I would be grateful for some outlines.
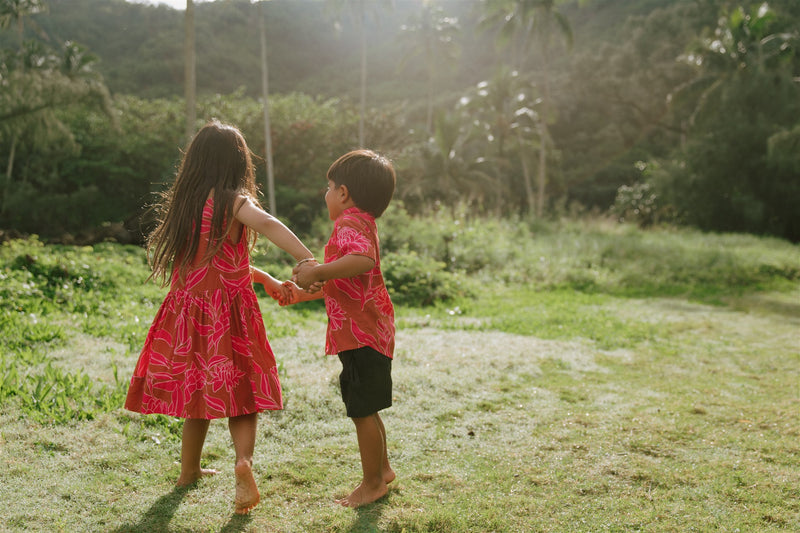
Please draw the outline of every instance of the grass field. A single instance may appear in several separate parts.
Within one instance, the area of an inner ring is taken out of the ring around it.
[[[141,249],[110,244],[81,248],[44,246],[34,240],[5,243],[0,252],[0,295],[2,302],[0,353],[0,531],[310,531],[472,532],[561,531],[800,531],[800,247],[769,239],[670,231],[563,226],[544,229],[508,249],[492,251],[503,260],[460,273],[472,295],[426,307],[398,306],[394,406],[385,412],[390,458],[398,476],[385,499],[356,511],[338,507],[332,498],[347,494],[361,476],[355,434],[338,397],[338,359],[321,356],[326,317],[318,304],[282,309],[265,297],[261,300],[266,326],[279,360],[286,410],[261,414],[254,466],[263,501],[248,517],[233,515],[233,450],[224,420],[211,423],[203,464],[223,472],[188,489],[174,489],[180,450],[180,420],[129,413],[120,408],[138,351],[164,291],[141,283],[148,274]],[[509,246],[498,232],[491,242]],[[285,276],[287,267],[277,264],[272,270]],[[458,256],[458,239],[448,253]]]

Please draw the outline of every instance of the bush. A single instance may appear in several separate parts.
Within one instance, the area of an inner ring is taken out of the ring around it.
[[[642,227],[650,226],[656,222],[657,210],[657,196],[650,184],[646,183],[636,183],[630,186],[624,185],[618,189],[614,204],[611,209],[612,214],[618,218],[620,222],[628,222],[635,223]]]
[[[382,266],[386,285],[395,304],[411,306],[427,306],[439,302],[446,302],[461,297],[470,295],[471,291],[467,287],[460,274],[447,271],[446,264],[429,257],[421,256],[416,252],[406,248],[400,251],[387,253],[382,260]]]

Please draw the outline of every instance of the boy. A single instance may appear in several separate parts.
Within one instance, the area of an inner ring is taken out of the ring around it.
[[[394,347],[394,310],[380,270],[379,243],[375,219],[381,216],[391,200],[395,188],[396,174],[389,160],[369,150],[357,150],[346,154],[333,163],[327,172],[328,186],[325,199],[334,228],[325,249],[325,264],[301,261],[293,271],[293,279],[302,289],[313,292],[300,293],[292,284],[288,284],[293,292],[292,302],[324,297],[329,321],[326,336],[326,354],[338,354],[343,366],[340,377],[341,391],[348,415],[355,423],[363,473],[361,483],[346,497],[336,502],[348,507],[358,507],[375,501],[388,493],[387,484],[396,478],[388,460],[385,429],[378,412],[392,405],[391,365]]]

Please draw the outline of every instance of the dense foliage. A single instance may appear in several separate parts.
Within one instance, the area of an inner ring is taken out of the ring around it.
[[[800,83],[799,5],[791,0],[760,2],[713,0],[598,2],[438,1],[432,7],[413,0],[397,0],[394,10],[373,9],[367,18],[368,74],[365,144],[389,154],[399,167],[398,197],[412,215],[465,205],[473,213],[540,217],[603,210],[642,224],[665,222],[691,224],[707,230],[763,233],[800,242]],[[0,228],[57,238],[137,240],[147,225],[147,206],[174,171],[184,139],[183,12],[113,0],[0,1],[0,47],[0,169],[4,170]],[[240,125],[256,155],[264,156],[258,9],[264,10],[269,45],[271,130],[276,181],[277,213],[300,231],[308,231],[324,209],[319,193],[327,166],[337,155],[358,145],[359,46],[355,18],[332,13],[333,2],[274,0],[261,5],[241,0],[197,4],[197,125],[212,116]]]

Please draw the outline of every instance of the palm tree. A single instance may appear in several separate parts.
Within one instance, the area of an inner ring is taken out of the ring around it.
[[[15,168],[15,152],[20,142],[26,141],[35,147],[56,144],[74,144],[72,134],[56,114],[56,110],[74,105],[98,106],[111,116],[111,98],[100,76],[91,68],[98,59],[81,46],[70,42],[65,43],[60,53],[48,49],[37,41],[26,41],[15,61],[6,60],[3,64],[4,89],[0,94],[0,136],[11,138],[11,149],[7,166],[3,198],[0,212],[5,212]]]
[[[184,60],[185,74],[184,84],[186,105],[186,136],[187,140],[192,138],[195,129],[196,115],[196,71],[195,48],[196,44],[195,33],[195,21],[194,4],[193,0],[187,0],[184,20],[185,28],[184,52],[185,56]]]
[[[264,127],[265,137],[265,154],[267,170],[267,182],[268,198],[270,210],[273,216],[276,216],[276,206],[274,180],[274,174],[269,106],[268,63],[266,31],[263,9],[263,1],[259,3],[259,19],[262,68],[262,80]]]
[[[359,130],[358,142],[360,147],[365,147],[365,130],[364,123],[366,112],[367,59],[366,19],[369,8],[375,14],[378,8],[391,6],[394,0],[327,0],[327,4],[337,19],[336,25],[339,26],[339,19],[345,11],[349,12],[356,25],[359,34],[361,58]]]
[[[798,39],[798,32],[790,33],[771,33],[772,24],[777,18],[776,13],[765,2],[747,12],[741,7],[737,7],[726,16],[721,17],[712,37],[703,39],[684,56],[684,60],[698,68],[698,76],[677,88],[669,97],[671,103],[680,105],[685,100],[690,100],[696,95],[688,121],[688,128],[692,127],[698,118],[715,99],[716,95],[736,77],[753,74],[760,75],[768,69],[781,66],[781,59],[794,53],[792,43]]]
[[[45,6],[41,0],[0,0],[0,28],[7,28],[13,24],[17,24],[18,46],[18,52],[23,58],[24,38],[24,21],[26,17],[45,11]],[[18,139],[18,132],[11,131],[11,144],[6,172],[6,191],[10,183],[13,170]],[[26,61],[22,60],[18,64],[21,69],[25,69]],[[2,209],[5,210],[5,196],[4,196]]]
[[[404,189],[404,197],[429,202],[432,198],[455,210],[460,199],[468,204],[477,203],[483,204],[489,196],[500,196],[493,179],[483,168],[485,164],[485,159],[472,157],[470,148],[471,136],[459,115],[440,112],[434,118],[434,131],[432,136],[424,146],[418,161],[419,167],[416,171],[409,172],[411,179]]]
[[[427,79],[426,96],[426,130],[430,136],[433,132],[433,97],[437,79],[448,67],[452,67],[458,55],[458,49],[454,37],[459,32],[458,19],[445,16],[441,7],[435,6],[431,0],[424,0],[422,11],[417,15],[413,16],[409,22],[401,27],[401,37],[405,39],[408,44],[409,51],[404,58],[403,64],[421,57],[425,63]]]
[[[501,67],[492,79],[480,82],[471,96],[464,97],[460,103],[467,116],[472,117],[476,124],[473,134],[482,136],[495,149],[489,156],[497,167],[503,168],[508,167],[513,155],[518,158],[522,172],[526,204],[529,208],[534,205],[535,198],[530,168],[530,155],[533,149],[546,142],[542,119],[538,110],[541,106],[542,100],[534,98],[532,86],[521,77],[518,72],[507,67]],[[507,190],[513,190],[513,185],[509,182]],[[510,176],[510,172],[502,172],[503,175]]]
[[[6,28],[13,24],[17,24],[18,40],[18,45],[20,50],[22,49],[24,34],[24,22],[25,18],[35,14],[44,12],[46,9],[42,0],[0,0],[0,28]]]
[[[557,10],[558,0],[486,0],[486,15],[482,22],[484,28],[499,26],[498,39],[499,44],[510,49],[512,64],[525,73],[532,46],[538,42],[540,46],[542,89],[540,136],[538,180],[538,186],[536,202],[536,216],[542,217],[546,193],[547,173],[547,159],[549,140],[548,124],[552,119],[550,112],[549,66],[554,27],[560,32],[568,47],[572,46],[573,37],[571,27],[565,16]]]

